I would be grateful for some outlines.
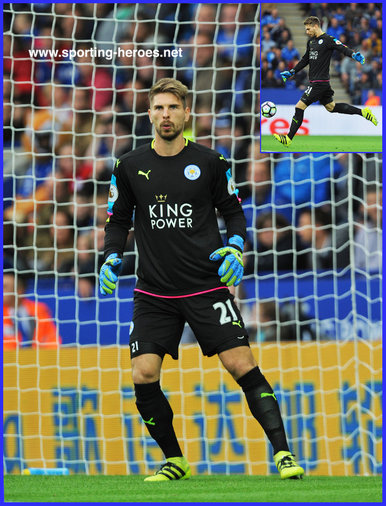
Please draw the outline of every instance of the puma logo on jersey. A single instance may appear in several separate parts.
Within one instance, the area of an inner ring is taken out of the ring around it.
[[[145,176],[148,181],[149,179],[149,174],[151,171],[152,170],[148,170],[146,173],[140,170],[139,170],[137,174],[140,175],[141,175]]]
[[[240,320],[236,321],[232,321],[232,325],[239,326],[241,329],[242,327]]]

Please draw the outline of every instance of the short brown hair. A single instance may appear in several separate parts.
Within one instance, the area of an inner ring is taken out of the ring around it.
[[[155,95],[161,93],[172,93],[182,101],[184,107],[186,107],[186,98],[188,94],[188,88],[183,83],[178,80],[171,78],[162,78],[154,84],[151,88],[149,92],[149,99],[150,105]]]
[[[304,25],[310,25],[314,26],[316,25],[320,27],[321,25],[319,18],[315,16],[310,16],[304,21]]]

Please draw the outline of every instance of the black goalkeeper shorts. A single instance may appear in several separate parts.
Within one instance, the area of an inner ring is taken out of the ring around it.
[[[199,344],[204,355],[211,356],[231,348],[244,345],[249,346],[248,335],[239,310],[234,302],[234,298],[228,289],[221,289],[198,295],[178,298],[163,298],[135,292],[134,299],[134,309],[130,335],[130,349],[132,358],[145,353],[155,353],[163,357],[166,353],[171,355],[174,359],[178,359],[178,349],[186,321],[189,324]]]
[[[333,101],[334,90],[331,87],[329,82],[323,82],[319,83],[309,83],[309,85],[303,94],[300,100],[308,106],[315,102],[319,101],[321,105],[325,105],[324,106]]]

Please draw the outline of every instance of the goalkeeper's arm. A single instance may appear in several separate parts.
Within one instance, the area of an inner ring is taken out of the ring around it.
[[[105,244],[104,255],[105,261],[100,270],[99,278],[100,292],[103,295],[107,295],[112,294],[115,289],[118,278],[122,270],[122,257],[128,234],[128,230],[113,223],[107,223],[105,227]]]
[[[131,228],[133,211],[135,203],[135,199],[127,179],[126,171],[121,172],[124,162],[117,160],[114,169],[109,190],[108,207],[107,211],[108,217],[105,227],[104,256],[105,260],[100,271],[100,292],[104,295],[110,294],[114,291],[118,277],[122,269],[122,258],[130,228]]]

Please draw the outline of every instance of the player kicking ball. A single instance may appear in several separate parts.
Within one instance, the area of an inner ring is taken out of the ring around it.
[[[139,258],[130,343],[132,372],[137,408],[150,434],[164,453],[166,461],[154,475],[146,478],[145,482],[165,482],[188,479],[192,475],[189,463],[183,455],[173,427],[173,411],[160,386],[160,373],[165,353],[178,359],[178,349],[185,323],[189,323],[204,354],[211,357],[216,354],[243,391],[252,414],[262,427],[273,447],[274,460],[282,479],[302,477],[304,471],[296,462],[289,449],[277,399],[270,385],[260,370],[249,347],[248,334],[238,308],[228,287],[239,284],[243,275],[242,253],[246,231],[246,220],[235,190],[228,163],[219,153],[183,138],[183,130],[191,112],[186,105],[187,88],[179,80],[164,78],[157,82],[149,91],[149,118],[155,129],[155,140],[123,156],[115,164],[109,192],[107,223],[105,229],[105,261],[100,272],[100,290],[103,295],[113,294],[122,265],[122,256],[134,214],[134,228]],[[219,232],[216,209],[222,214],[226,224],[228,240],[225,247]]]
[[[352,115],[359,115],[377,125],[378,121],[369,108],[361,109],[345,103],[334,103],[333,98],[334,92],[330,85],[330,79],[329,70],[331,57],[334,50],[341,52],[346,56],[351,57],[363,65],[366,62],[364,56],[359,52],[355,52],[343,44],[337,39],[323,32],[318,18],[314,16],[310,16],[304,22],[306,34],[309,38],[305,54],[295,67],[288,71],[280,72],[284,83],[309,64],[309,80],[310,84],[295,107],[295,111],[288,134],[284,135],[278,134],[273,134],[278,141],[285,146],[290,146],[293,138],[303,122],[304,112],[307,107],[313,103],[319,101],[330,113],[340,113]]]

